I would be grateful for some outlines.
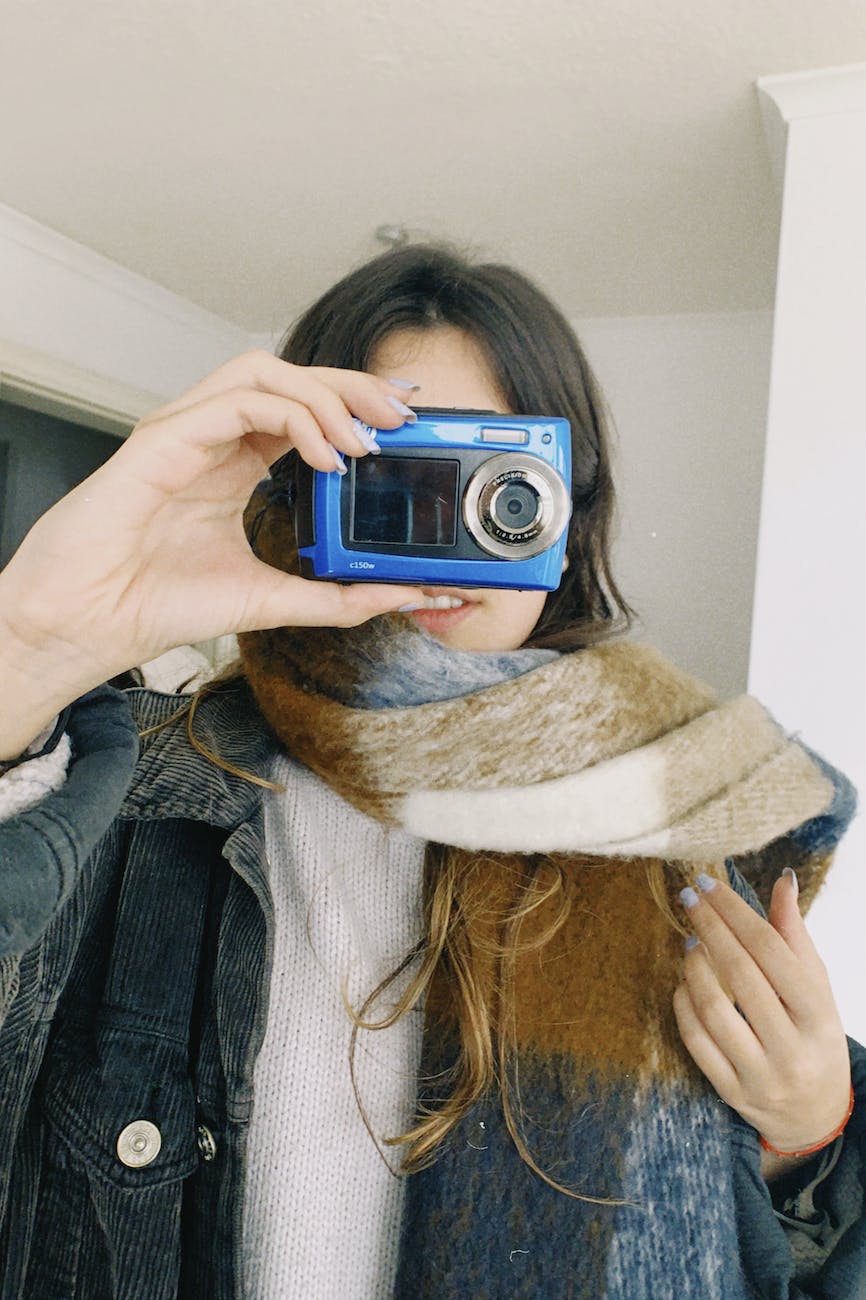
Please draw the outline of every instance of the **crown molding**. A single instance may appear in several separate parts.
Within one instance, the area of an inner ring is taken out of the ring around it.
[[[177,324],[184,325],[198,332],[212,332],[220,336],[231,330],[243,337],[245,331],[160,285],[0,202],[0,238],[14,242],[43,259],[60,263],[65,269],[97,284],[108,291],[134,301],[152,313],[159,313]]]
[[[789,124],[794,120],[866,111],[866,62],[762,77],[755,81],[773,173],[778,190],[782,189]]]
[[[796,118],[819,116],[840,113],[866,111],[866,63],[861,63],[793,73],[760,77],[756,84],[760,94],[773,102],[783,120],[788,122]]]
[[[163,398],[119,383],[100,375],[15,343],[0,339],[0,400],[31,409],[100,431],[125,437],[141,417],[163,403]]]

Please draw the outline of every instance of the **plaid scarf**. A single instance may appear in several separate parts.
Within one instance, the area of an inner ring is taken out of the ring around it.
[[[847,788],[748,696],[717,704],[711,691],[639,644],[613,643],[564,655],[533,651],[486,657],[448,650],[394,617],[351,630],[279,629],[240,638],[246,673],[261,710],[283,745],[364,813],[430,840],[428,881],[443,853],[455,855],[487,906],[476,913],[478,953],[489,951],[491,918],[504,915],[529,875],[564,870],[570,906],[564,923],[539,953],[532,942],[552,921],[544,905],[527,917],[509,979],[514,998],[514,1050],[507,1070],[511,1105],[533,1159],[557,1182],[590,1199],[576,1200],[548,1186],[521,1160],[509,1134],[499,1092],[482,1098],[441,1145],[434,1165],[409,1179],[399,1296],[603,1296],[613,1300],[668,1296],[737,1300],[754,1292],[762,1251],[738,1236],[737,1145],[750,1146],[751,1178],[757,1162],[755,1134],[719,1099],[681,1044],[670,1003],[681,974],[682,935],[672,923],[676,892],[697,867],[728,879],[757,907],[758,901],[736,866],[765,900],[781,865],[795,866],[805,907],[816,893],[849,813]],[[437,1105],[459,1049],[447,969],[429,989],[420,1106]],[[488,962],[491,996],[495,1002],[498,973]]]

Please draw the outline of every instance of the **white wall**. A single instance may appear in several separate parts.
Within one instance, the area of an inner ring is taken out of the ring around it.
[[[866,392],[862,379],[866,338],[866,64],[855,67],[767,79],[765,109],[776,117],[768,123],[785,148],[783,206],[766,455],[749,688],[768,702],[778,716],[851,777],[866,796],[866,605],[863,582],[866,548]],[[843,842],[827,884],[810,912],[810,929],[828,965],[848,1033],[866,1042],[864,918],[866,911],[866,819],[861,812]]]
[[[575,324],[611,408],[617,436],[615,472],[620,496],[620,534],[615,553],[615,574],[626,597],[643,619],[640,633],[688,670],[710,682],[725,696],[742,692],[746,685],[766,412],[772,318],[769,312],[585,320]]]

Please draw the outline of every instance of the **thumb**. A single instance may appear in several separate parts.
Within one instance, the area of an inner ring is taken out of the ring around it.
[[[798,956],[804,956],[814,951],[813,945],[801,915],[798,903],[798,884],[795,872],[789,867],[778,877],[773,887],[767,919]]]
[[[250,554],[250,580],[248,587],[248,598],[243,614],[243,625],[235,630],[249,631],[282,626],[313,626],[344,627],[355,626],[375,616],[397,611],[418,596],[417,588],[395,584],[359,583],[345,584],[334,581],[316,581],[285,573],[256,558]]]

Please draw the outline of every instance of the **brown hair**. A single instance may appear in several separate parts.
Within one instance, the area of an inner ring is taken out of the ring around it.
[[[596,641],[628,627],[632,613],[613,580],[609,556],[614,508],[608,426],[600,391],[578,339],[562,313],[530,279],[510,266],[494,263],[476,264],[449,244],[417,244],[384,253],[342,278],[300,317],[283,338],[277,354],[291,363],[366,370],[378,345],[398,330],[451,326],[466,332],[480,348],[511,411],[564,417],[571,423],[573,512],[567,544],[569,564],[558,590],[550,594],[527,645],[567,650]]]
[[[612,578],[609,554],[614,506],[608,429],[599,389],[578,340],[564,316],[528,278],[505,264],[476,264],[452,246],[423,244],[386,252],[342,278],[299,318],[280,343],[277,355],[296,364],[367,370],[377,346],[397,330],[453,326],[466,332],[480,348],[511,411],[565,416],[571,425],[573,514],[567,543],[569,565],[558,590],[550,594],[527,645],[572,650],[607,637],[629,626],[631,612]],[[479,886],[479,870],[486,859],[431,843],[425,867],[425,938],[352,1015],[354,1022],[353,1048],[359,1028],[386,1028],[432,991],[448,1000],[448,1021],[456,1030],[460,1045],[446,1098],[431,1109],[422,1108],[411,1130],[392,1141],[405,1147],[405,1171],[429,1164],[442,1140],[486,1091],[498,1081],[506,1122],[521,1156],[547,1183],[581,1200],[602,1200],[573,1192],[544,1173],[528,1151],[509,1098],[508,1065],[514,1054],[513,975],[517,958],[527,949],[523,923],[539,918],[528,947],[540,951],[562,927],[571,908],[567,870],[547,857],[511,857],[501,862],[509,893],[494,904]],[[371,1019],[378,997],[417,962],[419,966],[388,1015]],[[671,911],[660,863],[648,864],[649,890],[676,929],[684,929]],[[246,525],[252,536],[272,503],[263,484],[248,510]],[[187,731],[193,746],[224,767],[217,755],[203,749],[193,731],[194,708],[187,711]],[[287,457],[271,473],[280,481]],[[221,684],[211,682],[195,701]],[[223,681],[238,676],[237,668],[223,675]]]

